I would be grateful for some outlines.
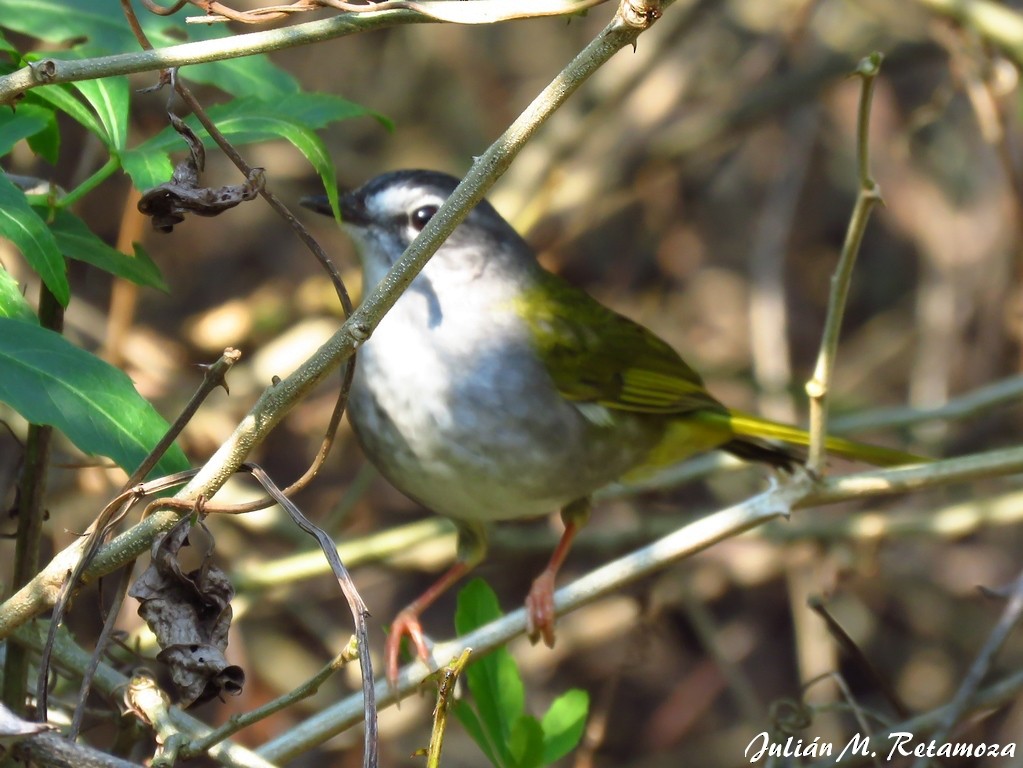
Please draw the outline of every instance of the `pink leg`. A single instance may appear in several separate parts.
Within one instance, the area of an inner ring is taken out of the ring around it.
[[[385,654],[387,665],[387,678],[392,687],[396,685],[398,673],[401,638],[408,635],[415,647],[417,655],[425,662],[429,661],[430,654],[426,644],[419,618],[423,611],[427,608],[471,568],[466,562],[456,562],[444,575],[418,598],[398,613],[391,625],[386,643]]]
[[[391,626],[385,645],[385,654],[387,678],[392,687],[396,686],[398,676],[400,647],[402,638],[407,635],[415,646],[418,657],[429,664],[430,654],[419,619],[422,613],[456,582],[479,563],[484,557],[487,545],[486,532],[482,525],[456,521],[458,528],[458,558],[448,571],[418,598],[398,613]]]
[[[553,647],[555,640],[555,620],[554,593],[556,576],[568,554],[575,536],[585,523],[589,516],[590,508],[588,498],[571,503],[562,510],[562,517],[565,524],[565,529],[546,567],[534,581],[526,599],[527,625],[528,636],[534,642],[541,637],[547,647]]]

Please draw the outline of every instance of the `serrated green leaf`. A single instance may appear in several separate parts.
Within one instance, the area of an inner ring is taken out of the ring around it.
[[[19,285],[12,275],[0,266],[0,316],[16,320],[38,324],[38,317],[22,293]]]
[[[565,756],[577,746],[583,736],[589,709],[589,697],[586,691],[579,689],[571,689],[556,699],[551,705],[541,722],[543,734],[543,765],[550,765]]]
[[[167,153],[161,150],[144,150],[140,148],[126,150],[121,155],[122,168],[130,177],[134,186],[140,190],[146,190],[168,181],[173,173],[173,165]]]
[[[85,262],[105,271],[135,283],[165,291],[169,290],[157,267],[142,248],[136,244],[134,256],[128,256],[111,247],[94,234],[82,220],[69,211],[62,209],[57,211],[50,228],[63,255],[70,258]]]
[[[6,108],[0,110],[0,156],[8,154],[16,143],[46,129],[51,119],[52,112],[40,106],[29,104],[19,105],[16,111]]]
[[[508,744],[512,729],[524,712],[524,687],[516,665],[507,649],[502,647],[470,663],[465,676],[490,743],[494,744],[502,765],[512,765],[512,759]],[[490,587],[481,579],[474,579],[459,592],[455,620],[456,630],[460,636],[500,617],[501,613],[496,596]]]
[[[100,79],[81,81],[72,84],[90,104],[104,128],[107,139],[105,143],[110,150],[121,151],[126,147],[130,91],[127,77],[109,77]]]
[[[50,330],[7,318],[0,318],[0,398],[32,423],[51,425],[62,432],[83,452],[109,457],[129,473],[136,468],[168,429],[167,423],[135,389],[127,375],[93,355],[75,346],[62,336]],[[188,468],[188,462],[181,449],[174,445],[159,463],[154,473],[167,474]]]
[[[515,768],[541,768],[544,752],[543,734],[540,723],[533,717],[523,714],[514,724],[509,735],[509,748],[512,758],[511,766]]]
[[[0,172],[0,236],[8,239],[20,250],[28,263],[37,273],[62,306],[67,306],[70,299],[70,288],[67,277],[65,261],[49,228],[29,204],[23,192],[14,185],[4,173]]]

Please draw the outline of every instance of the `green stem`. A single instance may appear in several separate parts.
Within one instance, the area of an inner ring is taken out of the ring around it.
[[[29,424],[21,474],[19,481],[17,510],[18,518],[13,583],[15,590],[37,576],[43,523],[45,512],[43,503],[53,428],[47,425]],[[5,704],[19,715],[26,715],[26,696],[29,665],[29,652],[21,646],[9,645],[5,659],[2,697]],[[42,326],[60,332],[63,327],[63,306],[43,284],[40,289],[39,318]]]
[[[95,188],[121,168],[120,158],[112,154],[104,165],[60,200],[59,205],[63,208],[68,208]]]
[[[819,474],[823,471],[827,430],[827,399],[853,270],[871,212],[874,206],[882,200],[879,188],[869,173],[869,145],[868,141],[870,110],[874,84],[883,59],[880,53],[875,52],[861,61],[855,72],[863,81],[857,123],[857,164],[860,189],[849,224],[839,261],[832,279],[827,315],[819,353],[813,377],[805,384],[810,403],[810,443],[807,467],[812,473]]]

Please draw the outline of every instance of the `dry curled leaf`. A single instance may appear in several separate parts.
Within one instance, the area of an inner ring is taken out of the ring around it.
[[[189,145],[189,157],[176,165],[171,180],[146,191],[138,202],[138,210],[145,215],[151,216],[154,229],[169,233],[175,225],[183,221],[187,212],[208,217],[215,216],[245,201],[254,199],[264,187],[265,179],[264,168],[253,168],[244,183],[213,188],[200,186],[200,175],[204,169],[205,151],[199,138],[182,120],[172,113],[168,113],[172,125]]]
[[[212,550],[205,553],[200,567],[187,573],[182,570],[179,555],[181,548],[187,545],[191,522],[187,516],[153,545],[150,565],[131,588],[130,594],[140,601],[139,612],[156,636],[162,650],[157,658],[167,665],[185,707],[205,702],[224,693],[238,695],[244,685],[244,673],[240,667],[228,664],[224,655],[232,614],[230,602],[234,592],[226,574],[211,561]]]

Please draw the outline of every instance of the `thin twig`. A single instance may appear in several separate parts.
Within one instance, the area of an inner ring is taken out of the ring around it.
[[[468,663],[472,650],[466,647],[457,658],[453,659],[449,665],[441,671],[436,704],[433,713],[433,722],[430,741],[427,753],[427,768],[440,768],[440,761],[447,722],[447,714],[455,694],[455,688],[457,680]]]
[[[944,742],[954,726],[959,722],[968,709],[980,686],[990,669],[995,657],[1002,647],[1010,634],[1023,618],[1023,573],[1019,573],[1014,583],[1006,605],[1001,616],[971,666],[951,701],[945,708],[930,736],[931,741],[939,743]],[[921,757],[914,762],[912,768],[926,768],[931,762],[929,758]]]
[[[38,573],[43,525],[46,516],[45,499],[53,432],[52,425],[30,424],[27,431],[17,492],[17,524],[12,585],[18,588],[28,582]],[[16,715],[26,715],[26,701],[29,661],[22,648],[12,648],[3,661],[3,700]],[[64,308],[45,284],[40,284],[38,313],[41,326],[60,333],[64,330]]]
[[[115,499],[107,504],[87,530],[81,549],[81,557],[73,564],[57,598],[48,642],[40,660],[37,687],[38,706],[40,717],[45,719],[47,704],[47,688],[49,653],[55,633],[61,622],[80,580],[108,535],[136,502],[149,493],[139,484],[158,462],[212,391],[221,386],[227,388],[225,374],[240,357],[240,352],[228,347],[214,364],[204,367],[205,373],[203,381],[172,425],[128,479]],[[87,696],[90,681],[88,674],[83,678],[80,710],[84,710],[84,701]],[[109,631],[101,634],[95,653],[98,658],[104,652],[104,641],[109,635]],[[178,485],[192,474],[180,474],[176,476]],[[167,477],[160,488],[172,487],[166,485]],[[75,723],[80,726],[80,714]]]
[[[209,727],[176,707],[170,705],[163,714],[152,709],[146,712],[146,718],[160,734],[184,733],[191,739],[197,738],[209,732]],[[214,745],[209,752],[209,757],[228,768],[276,768],[274,766],[251,751],[232,742],[226,741]],[[77,645],[67,632],[59,632],[53,647],[53,656],[60,668],[78,675],[83,674],[91,659],[91,654]],[[106,696],[112,698],[124,696],[131,682],[129,678],[102,662],[97,669],[95,687]],[[46,638],[42,627],[35,623],[20,628],[11,636],[17,643],[38,652],[42,649]]]
[[[824,468],[827,427],[827,401],[852,273],[871,210],[881,200],[880,191],[869,170],[869,121],[873,87],[883,59],[881,53],[874,53],[861,61],[855,73],[863,79],[857,125],[857,164],[860,189],[849,224],[836,272],[833,276],[826,320],[815,371],[806,385],[810,406],[810,443],[807,467],[813,474],[820,474]]]
[[[181,747],[178,755],[183,759],[190,759],[207,753],[212,746],[220,743],[235,733],[256,723],[316,693],[326,680],[358,656],[357,641],[354,636],[346,647],[332,660],[314,675],[285,694],[255,709],[240,715],[232,716],[227,723],[203,736]]]
[[[582,12],[608,0],[475,0],[469,5],[460,0],[388,0],[359,4],[333,0],[298,0],[288,5],[277,5],[245,11],[237,11],[217,2],[190,0],[195,4],[203,6],[207,13],[202,16],[186,18],[188,23],[209,24],[231,21],[246,23],[265,23],[278,20],[297,13],[319,10],[326,6],[351,14],[370,14],[398,10],[414,11],[432,20],[460,24],[489,24],[518,19],[566,15]]]
[[[94,647],[90,663],[82,675],[78,698],[67,737],[74,742],[79,736],[86,711],[86,705],[96,671],[112,638],[123,602],[135,568],[128,566],[119,571],[110,605],[105,606],[106,614],[103,625]]]
[[[54,608],[47,634],[47,640],[40,655],[36,692],[37,700],[37,715],[40,720],[46,720],[49,668],[50,656],[60,625],[78,586],[88,582],[87,572],[104,540],[137,501],[146,496],[180,485],[195,473],[193,469],[157,479],[147,484],[140,484],[123,490],[106,505],[91,525],[88,534],[63,552],[69,553],[72,566],[57,587],[54,599]],[[167,504],[169,500],[158,500],[152,504]],[[102,648],[97,646],[96,655],[100,655]]]
[[[933,731],[939,721],[946,717],[952,705],[946,705],[891,727],[879,734],[870,735],[870,744],[884,744],[889,751],[881,749],[868,749],[866,753],[846,754],[838,749],[830,758],[813,763],[808,768],[824,768],[837,765],[846,768],[868,764],[880,757],[882,765],[891,765],[901,756],[893,747],[896,741],[911,733],[916,740],[912,747]],[[977,692],[968,703],[968,712],[975,713],[992,710],[1016,702],[1023,688],[1023,672],[1017,671]],[[870,752],[877,752],[873,759]]]
[[[201,405],[215,389],[222,388],[229,393],[225,375],[241,357],[241,352],[228,346],[214,363],[201,365],[204,374],[202,382],[167,431],[145,459],[122,486],[122,491],[141,483],[195,415]]]
[[[322,247],[284,203],[264,183],[258,191],[271,207],[292,229],[295,234],[311,253],[330,279],[346,319],[352,316],[353,306],[350,296],[339,271]],[[347,360],[338,394],[320,446],[313,460],[302,475],[285,489],[284,494],[290,496],[304,488],[318,473],[330,452],[346,405],[354,373],[355,359],[354,355]],[[247,179],[251,176],[253,169],[210,119],[202,105],[187,86],[175,77],[175,89],[218,146]],[[268,505],[267,501],[262,500],[239,506],[233,512],[253,511]]]
[[[332,540],[324,531],[308,520],[295,504],[279,490],[264,470],[255,465],[245,464],[242,468],[250,472],[272,498],[285,509],[298,526],[317,540],[348,602],[353,618],[362,680],[365,733],[364,744],[364,767],[375,768],[378,764],[378,745],[376,692],[369,643],[367,622],[370,614],[355,586],[347,569],[342,562]]]

